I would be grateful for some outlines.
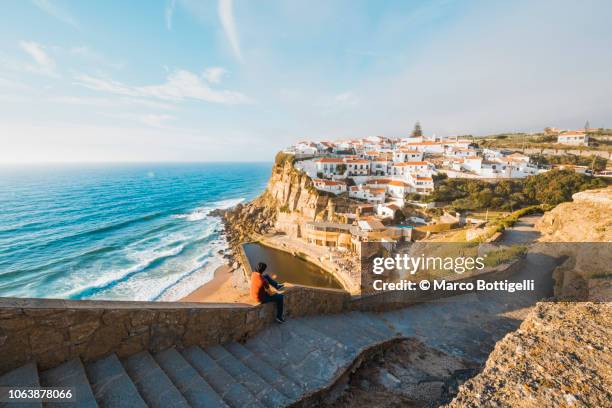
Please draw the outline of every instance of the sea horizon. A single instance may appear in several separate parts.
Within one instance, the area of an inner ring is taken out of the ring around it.
[[[220,218],[209,216],[211,210],[229,207],[253,199],[265,189],[272,162],[90,162],[86,163],[13,164],[2,166],[0,173],[0,296],[77,299],[130,300],[178,300],[212,279],[215,269],[223,263],[220,253],[227,247]]]

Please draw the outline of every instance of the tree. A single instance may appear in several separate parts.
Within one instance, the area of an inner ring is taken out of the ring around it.
[[[421,137],[422,135],[422,129],[419,121],[417,121],[415,125],[414,129],[412,133],[412,137]]]

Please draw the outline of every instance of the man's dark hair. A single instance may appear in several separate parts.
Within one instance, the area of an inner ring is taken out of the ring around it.
[[[268,264],[261,262],[257,264],[256,270],[257,272],[262,273],[266,270]]]

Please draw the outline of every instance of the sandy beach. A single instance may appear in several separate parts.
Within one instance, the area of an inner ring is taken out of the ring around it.
[[[234,281],[233,277],[233,273],[240,273],[238,272],[233,272],[229,265],[224,264],[215,270],[213,279],[195,290],[188,295],[179,300],[182,302],[199,302],[222,303],[239,303],[254,304],[249,295],[247,290],[239,288]]]

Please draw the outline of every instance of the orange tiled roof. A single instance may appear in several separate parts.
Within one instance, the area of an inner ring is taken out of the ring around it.
[[[338,158],[335,158],[323,157],[317,160],[316,161],[316,162],[321,163],[343,163],[343,160]]]
[[[418,166],[427,165],[428,163],[424,161],[421,161],[417,162],[403,162],[395,163],[394,166]]]
[[[331,186],[342,185],[346,183],[342,182],[332,180],[320,179],[315,179],[312,181],[316,184],[322,184],[327,186]]]

